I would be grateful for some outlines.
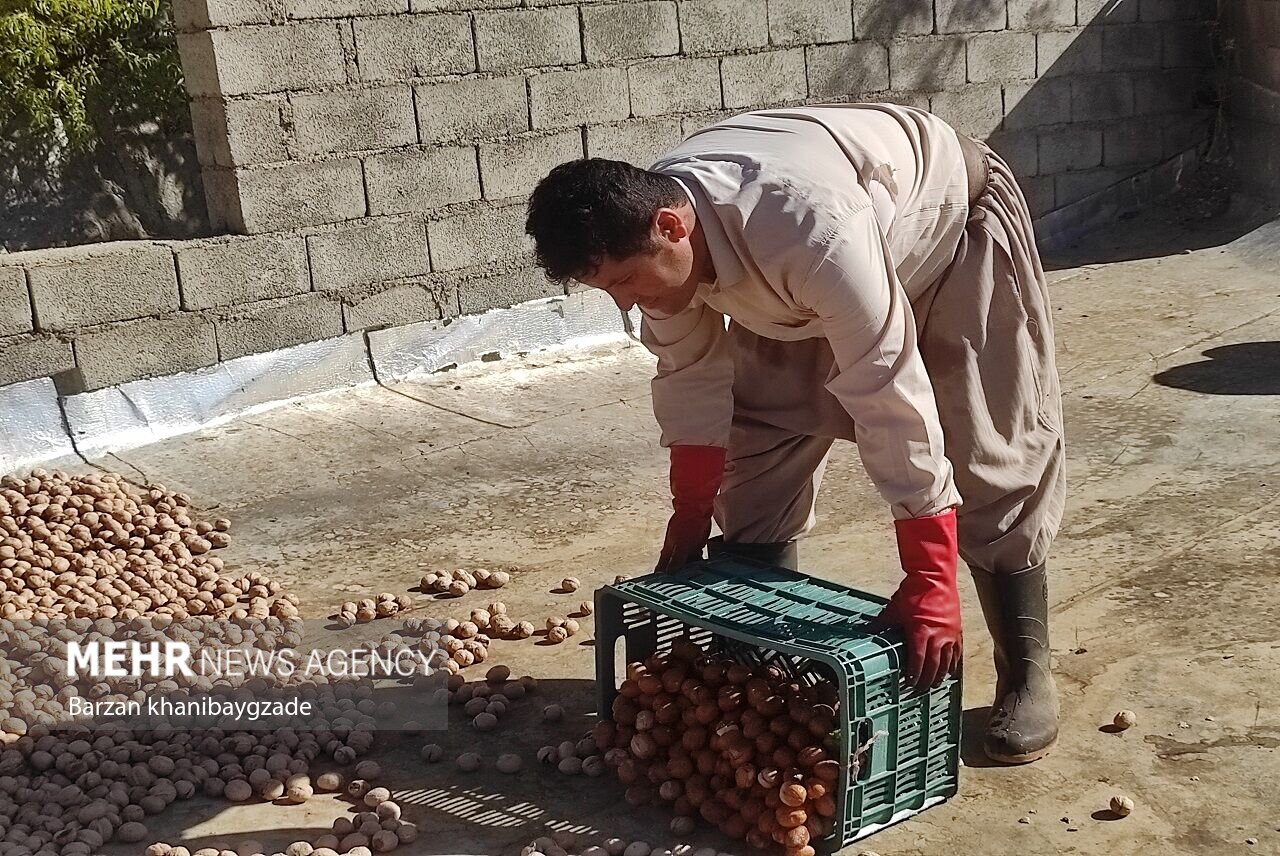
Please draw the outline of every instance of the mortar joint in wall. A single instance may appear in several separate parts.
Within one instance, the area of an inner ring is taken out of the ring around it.
[[[493,210],[524,202],[523,197],[515,196],[496,200],[480,199],[472,200],[441,206],[422,213],[423,220],[427,225],[456,217],[483,211]]]
[[[676,3],[675,6],[677,41],[677,46],[676,56],[682,57],[685,55],[683,35],[682,10],[682,3]]]
[[[532,129],[534,126],[532,100],[532,77],[526,74],[524,78],[525,90],[525,101],[527,126]]]
[[[723,65],[723,57],[716,60],[717,64],[717,75],[720,92],[719,105],[722,110],[726,102],[724,78]]]
[[[170,247],[176,287],[178,292],[179,304],[180,309],[185,310],[189,309],[186,296],[181,269],[177,260],[177,247],[172,245]]]
[[[429,273],[435,271],[435,262],[433,258],[432,247],[429,230],[425,215],[421,215],[418,219],[419,226],[423,238],[427,260],[427,268]]]
[[[26,288],[32,321],[32,327],[33,331],[43,331],[36,304],[30,268],[23,267],[24,284]]]
[[[278,120],[283,134],[286,151],[290,157],[295,159],[299,157],[299,148],[297,143],[295,115],[291,98],[287,98],[280,103],[278,110]]]
[[[361,177],[364,203],[364,209],[361,217],[367,217],[371,216],[371,196],[369,188],[369,181],[366,161],[362,157],[360,160]]]
[[[417,102],[417,92],[416,87],[409,87],[410,93],[410,107],[412,112],[415,129],[415,141],[417,145],[424,145],[424,137],[419,116],[419,112]]]
[[[477,18],[474,12],[469,15],[470,24],[474,67],[478,70],[481,68],[478,48],[479,40]]]
[[[484,169],[482,168],[481,145],[475,145],[472,147],[476,165],[477,182],[481,199],[485,199],[485,182]]]
[[[308,286],[308,293],[313,293],[317,291],[314,264],[312,257],[312,247],[311,236],[307,235],[303,235],[303,241],[304,255],[306,262]]]
[[[457,270],[445,272],[441,272],[440,281],[446,283],[452,282],[463,284],[497,275],[516,272],[525,268],[535,260],[531,253],[523,253],[518,255],[488,263],[475,265]]]
[[[338,36],[343,51],[346,68],[348,82],[359,82],[361,77],[360,70],[358,44],[355,34],[355,19],[346,19],[338,22]]]
[[[585,16],[581,5],[576,6],[579,29],[579,39],[578,44],[580,61],[586,62],[585,49]]]
[[[624,84],[626,88],[626,95],[628,107],[628,117],[630,118],[634,117],[634,112],[632,95],[631,90],[631,76],[628,72],[624,71]]]
[[[217,361],[220,363],[225,361],[223,350],[223,344],[221,341],[221,325],[217,323],[212,323],[212,330],[217,357]]]

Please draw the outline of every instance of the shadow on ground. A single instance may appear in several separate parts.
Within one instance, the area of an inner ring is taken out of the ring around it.
[[[1276,206],[1235,192],[1234,182],[1223,163],[1205,163],[1182,189],[1135,214],[1121,217],[1113,227],[1090,232],[1072,246],[1045,252],[1043,261],[1046,271],[1063,270],[1082,266],[1167,257],[1231,244],[1275,220],[1277,216]]]
[[[379,761],[385,773],[376,783],[389,789],[406,819],[419,827],[419,839],[400,850],[424,856],[459,854],[513,855],[534,838],[565,830],[593,843],[612,836],[677,843],[665,830],[671,815],[663,806],[631,807],[620,817],[624,788],[611,776],[566,775],[535,760],[539,747],[582,739],[595,723],[595,682],[586,679],[540,680],[536,691],[514,702],[495,732],[475,732],[461,704],[450,706],[448,728],[420,733],[380,732],[373,750],[360,759]],[[303,805],[284,805],[254,800],[236,804],[202,795],[173,805],[162,814],[146,819],[150,831],[145,843],[182,844],[192,851],[207,847],[244,852],[245,843],[258,842],[270,853],[282,851],[295,840],[311,842],[330,832],[334,819],[368,810],[341,794],[318,794]],[[505,753],[519,754],[523,768],[512,776],[496,771],[496,758]],[[459,772],[454,762],[461,753],[477,753],[482,765],[476,773]],[[434,743],[444,748],[443,760],[435,764],[421,760],[422,746]],[[725,846],[730,842],[704,829],[693,838],[702,845]],[[553,704],[563,707],[563,720],[545,722],[543,708]],[[114,844],[105,849],[110,856],[136,856],[137,850]],[[312,776],[336,768],[321,759],[312,765]],[[415,701],[395,689],[398,705],[411,710]],[[374,693],[375,702],[391,697],[381,688]],[[352,767],[339,770],[350,779]]]
[[[961,733],[961,761],[965,768],[985,768],[1003,766],[985,756],[982,745],[982,734],[991,713],[991,707],[987,705],[965,709],[962,714]]]
[[[1208,349],[1201,354],[1208,359],[1172,367],[1154,375],[1155,382],[1165,386],[1213,395],[1280,395],[1280,341],[1265,341],[1234,344]]]

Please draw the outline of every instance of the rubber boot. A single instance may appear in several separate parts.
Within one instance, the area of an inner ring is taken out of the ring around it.
[[[726,543],[721,535],[709,540],[707,547],[709,559],[728,557],[740,557],[791,570],[798,571],[798,549],[795,541],[763,543]]]
[[[997,682],[995,699],[983,739],[984,752],[991,759],[1002,763],[1019,764],[1035,761],[1048,753],[1057,741],[1059,713],[1057,694],[1051,671],[1048,624],[1047,574],[1043,565],[1013,574],[995,574],[978,569],[971,569],[985,618],[993,640]]]

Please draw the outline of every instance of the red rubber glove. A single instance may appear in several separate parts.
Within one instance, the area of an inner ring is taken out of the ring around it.
[[[962,655],[961,613],[956,579],[958,558],[957,553],[956,515],[954,508],[934,516],[895,521],[899,554],[906,576],[888,605],[875,622],[878,627],[899,626],[905,631],[908,656],[907,678],[915,687],[924,688],[934,686],[960,666]]]
[[[670,483],[674,513],[668,522],[665,539],[656,572],[673,571],[702,558],[702,551],[710,536],[714,500],[721,484],[726,462],[726,450],[718,447],[702,446],[671,446],[670,451]]]

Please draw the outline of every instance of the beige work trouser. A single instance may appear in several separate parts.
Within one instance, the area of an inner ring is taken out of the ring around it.
[[[921,352],[933,385],[945,439],[945,447],[963,503],[958,513],[959,553],[970,566],[996,573],[1013,573],[1043,563],[1058,529],[1065,503],[1065,467],[1060,390],[1055,362],[1050,302],[1026,202],[1005,162],[988,150],[990,168],[987,188],[974,205],[952,264],[914,305]],[[716,503],[716,520],[729,542],[763,543],[793,540],[813,527],[815,499],[833,440],[855,440],[854,421],[825,387],[834,363],[830,345],[824,338],[788,342],[769,340],[732,323],[729,330],[735,356],[735,407],[725,480]]]

